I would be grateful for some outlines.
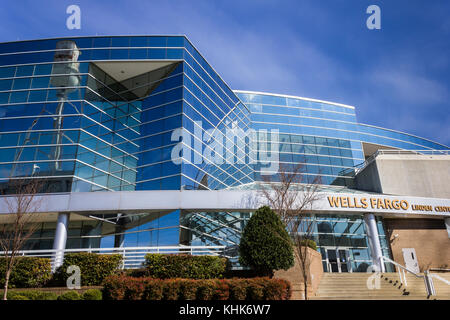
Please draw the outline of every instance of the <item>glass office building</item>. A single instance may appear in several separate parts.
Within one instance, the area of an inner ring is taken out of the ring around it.
[[[255,189],[262,180],[260,170],[262,165],[252,158],[252,145],[258,149],[271,143],[271,135],[230,135],[228,129],[243,132],[279,131],[279,162],[288,168],[302,163],[304,183],[319,182],[324,189],[357,193],[353,177],[358,166],[377,149],[386,148],[405,150],[450,150],[447,146],[405,133],[358,123],[354,107],[341,104],[285,95],[231,90],[185,36],[98,36],[94,37],[64,38],[0,43],[0,189],[3,195],[13,193],[10,182],[40,180],[40,192],[47,194],[62,194],[84,192],[129,192],[149,190],[217,190]],[[240,234],[252,212],[188,210],[182,207],[176,210],[162,208],[130,213],[118,212],[71,213],[66,248],[136,247],[179,245],[221,245],[234,248],[239,244]],[[351,259],[353,265],[335,264],[332,271],[363,271],[370,262],[370,252],[365,225],[361,216],[316,214],[311,216],[316,220],[314,237],[322,254],[325,268],[331,268],[327,262],[336,258]],[[56,219],[44,219],[25,249],[50,249],[54,244]],[[377,223],[383,254],[389,256],[389,246],[386,242],[382,218]],[[211,151],[210,141],[215,138],[214,161],[204,161],[204,155]]]

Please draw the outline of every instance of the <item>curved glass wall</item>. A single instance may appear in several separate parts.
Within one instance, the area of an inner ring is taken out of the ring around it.
[[[119,36],[115,37],[83,37],[0,43],[0,182],[5,190],[6,181],[28,177],[45,179],[47,185],[44,192],[73,191],[169,190],[190,189],[221,189],[253,182],[252,169],[243,160],[236,163],[220,163],[197,161],[196,153],[202,155],[207,146],[206,132],[212,129],[224,132],[231,124],[245,131],[250,125],[249,111],[184,36]],[[174,161],[173,148],[179,144],[183,145],[179,164]],[[225,149],[230,138],[225,135],[219,143]],[[245,150],[231,150],[238,157],[245,157]],[[179,127],[183,132],[178,136],[173,134]]]
[[[344,174],[345,171],[364,161],[364,157],[361,142],[353,139],[350,133],[345,131],[356,125],[355,109],[352,107],[286,96],[235,91],[241,99],[250,109],[253,128],[257,130],[279,130],[279,150],[280,164],[287,168],[301,164],[304,176],[306,178],[305,182],[313,182],[318,175],[322,184],[335,184],[347,186],[353,186],[353,179]],[[255,180],[263,179],[255,171]],[[258,143],[266,142],[258,138]]]
[[[390,147],[408,150],[421,150],[425,149],[448,150],[446,146],[422,138],[392,130],[357,123],[355,108],[351,106],[297,97],[265,93],[259,93],[244,91],[235,91],[241,100],[249,107],[252,127],[256,130],[279,130],[279,151],[280,163],[288,170],[300,164],[306,182],[320,181],[321,184],[336,185],[353,187],[354,167],[365,161],[362,143],[370,143]],[[255,166],[255,181],[259,181],[263,178],[258,173],[259,167]],[[257,144],[265,143],[267,139],[258,137]]]

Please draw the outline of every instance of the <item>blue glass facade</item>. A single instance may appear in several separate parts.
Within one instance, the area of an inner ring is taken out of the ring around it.
[[[196,141],[195,129],[203,133],[212,127],[222,131],[228,123],[235,123],[244,130],[249,127],[249,111],[184,36],[153,37],[94,37],[29,41],[0,44],[0,144],[2,151],[0,162],[0,183],[27,176],[44,177],[61,182],[64,177],[64,186],[53,186],[52,191],[106,191],[135,190],[220,189],[252,182],[251,168],[245,164],[215,166],[211,163],[196,163],[192,161],[195,143],[205,148],[204,141]],[[63,102],[61,126],[56,129],[54,116],[61,101],[58,92],[62,89],[53,85],[55,59],[57,43],[62,40],[73,41],[81,53],[78,59],[79,67],[69,75],[78,78],[80,82],[71,87]],[[180,155],[183,159],[182,164],[175,164],[170,157],[175,143],[191,140]],[[150,71],[123,78],[120,74],[136,67],[132,63],[145,62],[142,66]],[[176,128],[183,128],[182,140],[174,140],[172,134]],[[124,63],[120,71],[106,72],[115,68],[111,61]],[[59,135],[62,139],[56,143]]]
[[[261,179],[261,164],[250,163],[250,141],[259,149],[270,142],[271,136],[256,134],[256,141],[245,135],[215,135],[234,128],[243,131],[279,130],[279,162],[287,168],[302,164],[304,183],[314,182],[319,175],[321,184],[354,187],[354,168],[365,160],[364,143],[408,150],[450,150],[447,146],[408,134],[358,123],[354,107],[304,98],[265,93],[232,91],[185,36],[99,36],[0,43],[0,191],[8,194],[10,180],[37,179],[45,182],[42,193],[69,192],[160,190],[181,190],[251,188]],[[98,218],[116,221],[114,225],[95,220],[71,218],[67,248],[127,246],[196,245],[237,245],[243,228],[251,214],[236,212],[190,212],[182,209],[177,211],[145,212],[132,215],[110,214]],[[350,247],[355,270],[368,261],[369,251],[362,218],[317,216],[317,229],[314,236],[324,257],[330,247]],[[39,249],[51,248],[56,222],[44,222],[28,243],[28,248]],[[215,154],[215,161],[204,161],[204,154]],[[217,149],[212,150],[210,142],[213,136]],[[380,239],[384,236],[383,226],[379,223]],[[387,242],[382,250],[388,250]]]
[[[337,185],[349,187],[354,187],[354,167],[366,161],[362,143],[369,143],[387,147],[408,150],[449,150],[446,146],[419,137],[396,131],[357,123],[355,108],[351,106],[297,97],[279,95],[277,94],[236,91],[240,99],[249,107],[252,126],[255,130],[279,130],[279,150],[280,164],[284,164],[284,168],[294,167],[298,164],[302,164],[302,172],[305,182],[319,181],[326,185]],[[257,169],[255,175],[255,181],[262,181]],[[262,139],[258,139],[258,143],[264,143]]]

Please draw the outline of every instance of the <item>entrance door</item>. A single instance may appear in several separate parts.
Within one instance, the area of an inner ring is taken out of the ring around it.
[[[327,253],[329,272],[340,272],[339,269],[338,261],[336,253],[336,249],[327,249]]]
[[[338,260],[340,268],[340,272],[351,272],[351,268],[348,261],[348,257],[349,255],[348,250],[344,249],[339,249],[337,250],[338,254]]]
[[[326,249],[327,258],[328,272],[352,272],[350,263],[349,262],[349,254],[348,249],[336,248],[329,248],[331,249]]]
[[[419,273],[420,271],[419,264],[418,266],[418,261],[415,250],[414,248],[403,248],[402,250],[405,263],[405,266],[410,270],[414,272]]]

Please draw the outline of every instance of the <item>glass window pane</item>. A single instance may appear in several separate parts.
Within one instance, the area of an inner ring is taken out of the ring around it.
[[[0,68],[0,78],[3,78],[14,77],[16,69],[16,67],[2,67],[4,68]]]
[[[16,75],[15,75],[16,77],[23,76],[31,76],[33,74],[34,66],[35,65],[28,65],[26,66],[21,66],[17,67]]]

